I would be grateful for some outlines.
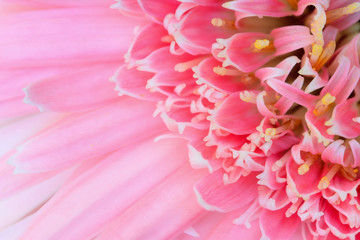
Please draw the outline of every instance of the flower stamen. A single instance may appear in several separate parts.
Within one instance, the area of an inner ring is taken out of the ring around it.
[[[179,63],[175,65],[174,70],[178,72],[184,72],[199,64],[204,58],[205,57],[199,57],[201,58],[197,58],[186,62]]]
[[[245,91],[240,92],[240,99],[245,102],[257,103],[256,102],[257,95],[256,93],[245,90]]]
[[[330,105],[335,102],[336,98],[329,93],[325,93],[327,94],[323,96],[321,100],[317,102],[314,111],[313,109],[313,113],[317,116],[319,116],[323,114],[328,110],[329,106]]]
[[[165,43],[170,43],[175,40],[173,36],[171,35],[166,35],[162,37],[161,36],[161,41]]]
[[[347,6],[342,8],[331,10],[327,12],[326,11],[326,16],[327,20],[326,23],[328,24],[333,22],[343,16],[352,14],[360,11],[360,2],[357,2],[350,4]]]
[[[313,50],[311,57],[315,56],[316,57],[318,53],[318,51],[317,49],[314,53],[314,46],[317,45],[321,47],[321,55],[318,56],[316,60],[316,62],[313,67],[316,71],[319,71],[331,57],[333,54],[335,50],[336,46],[336,42],[334,40],[330,41],[324,49],[319,45],[314,43]]]
[[[357,177],[358,169],[356,168],[346,167],[342,167],[341,170],[340,170],[343,176],[350,181],[354,181]]]
[[[224,76],[237,76],[242,74],[243,73],[235,69],[227,69],[223,67],[217,66],[218,67],[214,67],[213,70],[217,75]]]
[[[330,170],[320,181],[318,185],[318,189],[321,190],[328,188],[330,184],[330,182],[338,171],[340,170],[341,166],[342,165],[336,164],[332,166]]]
[[[212,18],[211,23],[213,26],[217,27],[221,27],[226,28],[235,29],[235,21],[226,19],[218,18]]]
[[[309,171],[310,167],[318,157],[319,156],[316,156],[310,153],[307,153],[305,157],[305,163],[301,165],[298,169],[298,173],[299,175],[303,175]]]
[[[274,48],[273,44],[271,44],[273,43],[269,41],[271,40],[265,39],[260,39],[256,40],[253,44],[253,48],[255,52],[266,50],[273,50]]]

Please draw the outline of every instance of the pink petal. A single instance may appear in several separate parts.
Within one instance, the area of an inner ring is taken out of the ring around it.
[[[50,1],[46,0],[5,0],[12,3],[27,5],[39,7],[49,7],[47,6],[56,7],[85,7],[83,6],[90,7],[106,7],[110,6],[113,2],[112,0],[83,0],[73,1],[53,0]]]
[[[241,71],[246,72],[251,72],[262,66],[272,58],[275,52],[276,51],[262,52],[257,52],[252,49],[252,45],[256,40],[261,39],[265,39],[269,38],[268,34],[258,33],[239,33],[234,35],[229,39],[225,40],[227,41],[226,54],[228,58],[224,63],[226,65],[224,66],[231,65],[237,68]]]
[[[157,24],[152,23],[147,25],[137,32],[136,36],[131,45],[125,57],[127,63],[131,66],[135,65],[137,60],[143,59],[158,48],[164,47],[169,44],[163,41],[162,42],[162,38],[168,36],[168,34],[162,26]]]
[[[230,9],[246,13],[249,13],[260,16],[283,17],[291,14],[291,10],[293,10],[287,5],[280,1],[276,0],[241,0],[234,0],[223,4],[224,7]]]
[[[347,147],[343,146],[344,141],[342,140],[336,140],[326,147],[324,151],[322,152],[321,157],[325,162],[330,162],[336,164],[345,165],[344,162],[344,156],[346,148]]]
[[[331,123],[331,127],[327,131],[333,135],[338,135],[347,138],[356,138],[360,133],[360,124],[354,121],[353,119],[359,116],[359,113],[357,105],[357,99],[353,98],[335,106],[333,111],[331,119],[328,121]]]
[[[129,15],[135,17],[143,17],[144,15],[144,13],[139,4],[137,0],[116,0],[117,2],[110,7],[117,9],[118,9],[123,13],[126,15]]]
[[[323,171],[323,164],[319,161],[314,161],[314,163],[309,167],[309,171],[303,175],[299,175],[298,170],[300,166],[294,161],[289,161],[286,168],[287,172],[287,176],[288,186],[294,191],[305,197],[319,192],[320,191],[317,186],[321,179]]]
[[[87,111],[114,102],[117,97],[112,85],[108,80],[118,64],[111,63],[106,65],[92,66],[91,68],[59,75],[32,84],[25,89],[26,96],[25,101],[29,104],[37,106],[40,110],[44,110],[62,112],[66,112]]]
[[[182,193],[185,198],[186,189],[191,192],[191,184],[199,175],[192,172],[188,166],[182,167],[186,162],[186,145],[183,141],[175,140],[166,140],[155,144],[151,141],[146,141],[124,148],[105,159],[98,164],[67,184],[39,211],[31,226],[23,236],[23,239],[56,239],[60,238],[71,239],[89,239],[94,237],[110,222],[119,217],[125,216],[122,224],[116,224],[117,228],[129,229],[127,234],[140,234],[144,233],[146,219],[153,225],[156,215],[154,207],[160,208],[158,213],[167,207],[167,202],[171,199],[165,200],[166,196],[173,197],[176,191],[180,196],[180,190],[183,189]],[[143,223],[137,226],[144,228],[139,231],[125,225],[130,225],[133,217],[137,219],[141,216]],[[200,207],[192,204],[188,198],[189,193],[186,197],[188,203],[186,207],[192,210],[189,214],[193,214],[201,211]],[[152,201],[152,196],[146,196],[150,190],[150,195],[157,197],[159,200],[150,205],[142,205],[141,201]],[[132,208],[136,209],[143,214],[129,215]],[[172,155],[175,150],[183,154]],[[171,225],[176,222],[164,220]],[[163,161],[171,157],[172,161]],[[153,188],[161,189],[161,197],[159,191]],[[181,209],[173,209],[180,213]],[[175,200],[169,202],[175,205]],[[124,239],[134,239],[129,236]],[[142,210],[138,207],[147,207]],[[147,212],[148,218],[144,217]],[[58,219],[60,213],[62,217]],[[125,231],[120,232],[125,235]]]
[[[224,172],[222,169],[216,171],[213,173],[208,175],[195,185],[195,190],[198,196],[198,201],[205,209],[210,210],[216,210],[222,212],[227,212],[239,209],[245,207],[253,202],[257,195],[256,181],[255,174],[250,175],[245,177],[241,177],[237,182],[230,184],[224,186],[223,178]]]
[[[333,96],[337,97],[338,93],[339,95],[345,86],[346,86],[348,73],[350,69],[350,63],[349,59],[345,57],[341,57],[339,60],[339,64],[335,72],[332,76],[329,81],[322,90],[320,94],[322,96],[326,94],[326,93],[330,93]],[[337,100],[336,98],[336,102],[338,102]]]
[[[294,25],[296,26],[288,26],[274,29],[271,33],[271,35],[274,39],[274,45],[276,49],[276,55],[280,55],[291,52],[298,49],[303,48],[307,46],[312,44],[314,41],[313,37],[310,33],[309,28],[305,26],[298,26]]]
[[[354,161],[351,164],[352,167],[356,167],[360,166],[360,143],[358,142],[354,139],[353,139],[349,141],[349,145],[351,149]]]
[[[181,20],[178,24],[179,26],[177,32],[173,34],[179,46],[187,52],[193,55],[204,54],[210,53],[212,44],[216,41],[217,38],[227,38],[231,36],[236,33],[235,29],[229,29],[221,27],[217,27],[212,24],[212,19],[217,18],[231,20],[235,20],[232,12],[222,9],[218,7],[196,7],[189,11]],[[197,29],[202,29],[202,31],[197,31]]]
[[[212,228],[211,229],[211,233],[204,238],[205,239],[212,240],[216,240],[220,239],[225,240],[232,240],[237,238],[240,236],[244,239],[260,239],[261,235],[260,229],[259,228],[259,224],[257,220],[251,222],[251,227],[249,228],[243,225],[237,225],[233,223],[234,221],[234,217],[236,217],[236,211],[232,214],[227,214],[225,218],[218,223],[217,225]]]
[[[140,6],[146,14],[147,14],[155,21],[161,24],[166,14],[174,12],[179,3],[175,0],[163,0],[160,2],[157,1],[155,2],[151,0],[138,0],[138,2]]]
[[[198,219],[206,213],[203,210],[196,201],[193,191],[193,183],[203,176],[204,172],[195,171],[184,165],[176,171],[172,172],[164,181],[160,183],[129,208],[121,215],[99,235],[97,239],[101,240],[114,239],[169,239],[179,234],[188,228]]]
[[[289,99],[290,100],[308,108],[312,107],[317,97],[306,93],[301,90],[282,81],[274,79],[270,79],[265,82],[270,86],[270,87],[283,96]]]
[[[112,10],[91,8],[64,8],[64,9],[32,11],[10,15],[6,17],[1,17],[1,28],[0,33],[2,57],[0,58],[1,68],[12,68],[15,63],[17,67],[31,67],[52,66],[71,65],[81,63],[89,63],[120,60],[122,55],[130,44],[132,37],[133,27],[142,22],[133,20],[131,21]],[[61,31],[61,37],[58,36]]]
[[[18,153],[12,156],[10,160],[11,164],[16,166],[17,171],[26,172],[42,172],[67,167],[86,159],[96,157],[115,150],[122,146],[135,142],[152,135],[159,134],[162,130],[160,121],[151,117],[153,104],[141,103],[126,98],[121,101],[98,110],[64,122],[59,126],[49,130],[21,145],[18,149]],[[114,134],[114,132],[121,132],[121,134]]]
[[[326,204],[326,207],[324,211],[324,219],[326,223],[330,228],[332,233],[339,238],[344,238],[349,236],[350,235],[355,235],[360,229],[358,228],[350,228],[350,226],[346,224],[344,224],[340,221],[339,216],[340,213],[329,204]]]
[[[226,99],[216,110],[214,114],[214,120],[217,125],[226,130],[234,134],[240,135],[247,134],[254,132],[256,128],[260,123],[263,118],[258,111],[256,105],[252,103],[248,103],[241,100],[238,94],[233,94]]]
[[[13,240],[21,239],[20,238],[21,236],[26,229],[30,224],[32,221],[34,217],[34,215],[31,215],[23,219],[12,225],[0,231],[0,239]]]
[[[23,191],[9,198],[0,201],[0,209],[2,213],[0,217],[0,228],[6,227],[18,221],[37,210],[40,207],[56,192],[58,188],[62,185],[69,175],[69,172],[65,172],[57,176],[34,186]]]
[[[263,211],[260,217],[260,227],[262,234],[270,239],[280,239],[282,240],[293,239],[293,236],[297,230],[301,221],[299,217],[295,214],[290,217],[285,217],[285,213],[287,209],[286,207],[282,209],[277,211],[263,210]]]
[[[38,112],[38,109],[36,107],[28,105],[23,103],[23,97],[17,97],[15,98],[9,99],[1,101],[0,102],[0,119],[13,118],[21,117],[27,115],[33,114]]]
[[[222,76],[217,74],[213,71],[214,67],[222,66],[221,65],[221,63],[216,60],[212,58],[208,58],[204,60],[198,65],[198,70],[197,70],[199,79],[198,81],[202,83],[206,83],[215,88],[221,91],[225,91],[226,92],[231,93],[243,90],[245,90],[245,86],[244,85],[241,81],[241,76]]]
[[[128,69],[126,65],[123,65],[116,71],[115,75],[110,80],[116,83],[115,89],[119,94],[120,96],[124,94],[135,98],[149,100],[158,100],[164,97],[158,93],[153,93],[149,91],[146,86],[148,82],[155,74],[143,71],[140,71],[135,68]]]

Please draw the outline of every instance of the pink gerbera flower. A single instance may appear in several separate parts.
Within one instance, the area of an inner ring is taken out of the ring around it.
[[[0,238],[11,239],[248,239],[355,239],[360,230],[359,170],[360,164],[360,93],[359,34],[360,2],[336,0],[240,0],[226,1],[204,0],[170,0],[162,1],[140,0],[119,0],[109,8],[112,2],[95,0],[74,2],[34,0],[3,2],[0,33],[2,44],[1,68],[3,85],[0,104],[2,145],[1,149],[0,182],[2,186],[0,206],[4,213],[0,223]]]

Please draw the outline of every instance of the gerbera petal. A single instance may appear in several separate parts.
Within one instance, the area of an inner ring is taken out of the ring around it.
[[[130,206],[161,181],[170,177],[168,174],[175,175],[184,174],[184,169],[180,168],[179,173],[175,174],[173,172],[186,162],[186,146],[183,141],[175,140],[160,141],[155,144],[150,140],[124,148],[108,157],[92,168],[70,182],[60,191],[48,203],[37,215],[33,223],[23,236],[23,239],[47,239],[52,238],[81,239],[91,238],[98,234],[102,229]],[[176,156],[172,156],[175,149],[183,153]],[[66,217],[60,218],[55,217],[60,213],[66,215]],[[170,157],[173,161],[163,162]],[[53,223],[50,228],[48,225],[49,221]],[[77,204],[80,200],[82,204]],[[45,230],[43,226],[48,226]],[[154,170],[157,174],[153,175]]]
[[[117,97],[115,92],[113,90],[113,85],[108,80],[109,78],[116,68],[117,64],[109,63],[109,64],[98,66],[93,66],[89,69],[85,69],[80,71],[70,72],[39,81],[30,85],[24,89],[26,95],[25,102],[38,107],[42,111],[47,110],[57,112],[69,112],[86,111],[115,102]]]
[[[156,2],[149,0],[138,0],[138,2],[140,6],[146,14],[147,14],[155,21],[161,24],[166,14],[170,12],[174,12],[179,3],[175,0],[164,0],[160,2]]]
[[[51,129],[19,146],[17,153],[11,157],[10,161],[12,165],[16,166],[17,171],[26,172],[39,172],[53,170],[70,166],[83,160],[99,156],[108,153],[132,142],[135,142],[150,136],[161,132],[160,122],[155,119],[151,118],[152,108],[152,104],[140,103],[126,98],[119,102],[93,112],[85,114],[77,118],[66,121],[56,128]],[[119,131],[123,133],[118,135],[113,133]],[[148,119],[143,117],[148,115]],[[140,130],[143,134],[138,134]]]
[[[256,189],[255,185],[257,180],[254,174],[245,177],[241,177],[237,182],[230,184],[224,185],[223,179],[224,171],[220,169],[202,179],[202,180],[195,185],[195,191],[197,192],[199,201],[203,206],[205,208],[209,210],[216,210],[222,212],[227,212],[239,209],[251,204],[256,197]],[[242,189],[242,191],[236,191],[236,189]]]
[[[1,17],[1,29],[0,33],[3,56],[0,58],[1,68],[12,68],[15,63],[17,67],[33,67],[52,66],[71,65],[81,63],[92,63],[102,61],[108,61],[121,60],[121,54],[125,52],[131,41],[133,27],[142,22],[136,21],[128,21],[126,17],[123,17],[110,10],[93,8],[66,8],[53,10],[32,11]],[[69,24],[69,19],[73,19],[71,24]],[[61,32],[61,38],[57,33]]]
[[[219,107],[214,114],[214,120],[217,125],[227,130],[232,133],[240,135],[252,133],[255,129],[260,123],[262,119],[262,117],[258,111],[256,105],[252,103],[248,103],[241,100],[238,94],[233,94],[224,101]]]
[[[293,215],[289,217],[284,216],[287,209],[285,206],[284,208],[276,211],[263,210],[263,211],[260,217],[260,227],[262,234],[263,232],[263,237],[267,237],[270,239],[282,239],[284,240],[289,239],[293,239],[293,236],[297,230],[301,221],[297,215]],[[276,219],[276,221],[272,220]]]

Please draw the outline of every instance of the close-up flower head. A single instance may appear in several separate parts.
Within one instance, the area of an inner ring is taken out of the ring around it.
[[[360,1],[352,0],[0,0],[0,240],[296,240],[360,240]]]

